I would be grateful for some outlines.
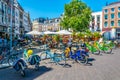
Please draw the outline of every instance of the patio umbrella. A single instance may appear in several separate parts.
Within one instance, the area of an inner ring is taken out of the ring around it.
[[[54,32],[48,31],[46,31],[42,33],[46,34],[57,34]]]
[[[65,35],[71,35],[72,33],[66,30],[62,30],[58,32],[56,32],[56,34]]]
[[[25,34],[32,35],[43,35],[43,33],[41,32],[36,31],[32,31]]]

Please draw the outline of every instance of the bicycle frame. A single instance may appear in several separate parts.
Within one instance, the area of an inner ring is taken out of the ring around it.
[[[80,62],[78,63],[83,63],[87,64],[88,63],[88,59],[89,55],[83,50],[79,50],[74,53],[71,51],[70,52],[70,58],[74,60],[75,61]],[[85,62],[82,62],[83,61]]]
[[[100,54],[100,50],[96,47],[94,45],[86,44],[87,48],[89,49],[91,53],[96,54]]]
[[[56,52],[54,53],[53,53],[48,50],[43,53],[41,53],[40,57],[41,55],[41,59],[43,54],[46,54],[45,59],[47,59],[47,56],[50,58],[51,62],[58,64],[60,64],[58,63],[62,60],[66,60],[65,57],[64,53],[60,54]]]
[[[104,43],[105,42],[101,43],[98,43],[97,41],[97,45],[99,49],[105,53],[111,53],[112,52],[112,48]]]

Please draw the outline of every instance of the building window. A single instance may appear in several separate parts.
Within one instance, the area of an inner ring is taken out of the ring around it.
[[[115,26],[114,25],[114,21],[111,21],[111,27]]]
[[[59,22],[58,18],[57,21],[58,22]]]
[[[120,20],[118,20],[118,25],[120,28]]]
[[[12,13],[11,12],[11,10],[9,6],[8,8],[8,14]]]
[[[107,27],[108,26],[108,22],[105,22],[104,25],[104,27]]]
[[[120,12],[118,12],[118,18],[120,18]]]
[[[97,27],[96,25],[97,28],[97,31],[100,31],[100,23],[97,23]]]
[[[114,12],[115,8],[111,8],[111,12]]]
[[[15,16],[15,11],[13,9],[12,14],[12,16]]]
[[[16,16],[18,16],[18,13],[16,11]]]
[[[94,29],[95,21],[95,16],[92,16],[92,29]]]
[[[114,14],[111,14],[111,19],[114,19]]]
[[[119,12],[120,11],[120,7],[118,7]]]
[[[106,13],[104,16],[104,19],[108,19],[108,15]]]
[[[100,15],[97,15],[97,22],[100,22]]]
[[[104,12],[107,13],[108,11],[109,10],[105,9]]]
[[[92,16],[92,22],[94,22],[95,16]]]

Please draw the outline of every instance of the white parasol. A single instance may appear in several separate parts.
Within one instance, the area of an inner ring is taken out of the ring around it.
[[[56,32],[56,34],[65,35],[71,35],[72,33],[66,30],[62,30],[58,32]]]
[[[32,35],[43,35],[43,33],[36,31],[31,31],[25,34]]]

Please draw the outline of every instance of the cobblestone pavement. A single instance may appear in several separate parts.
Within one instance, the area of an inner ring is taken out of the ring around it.
[[[120,57],[120,49],[115,49],[117,50],[113,50],[113,54],[104,54],[103,52],[103,55],[95,55],[91,54],[90,56],[92,65],[91,66],[89,65],[83,65],[78,63],[74,63],[73,65],[72,61],[68,61],[67,63],[71,66],[67,68],[64,68],[64,67],[60,65],[56,65],[52,63],[47,63],[51,60],[46,60],[42,61],[40,65],[40,70],[38,71],[36,71],[32,68],[34,67],[29,66],[29,67],[26,71],[26,77],[21,77],[21,75],[12,68],[1,69],[0,72],[0,80],[120,80],[120,59],[119,61]],[[61,64],[63,63],[62,61]]]

